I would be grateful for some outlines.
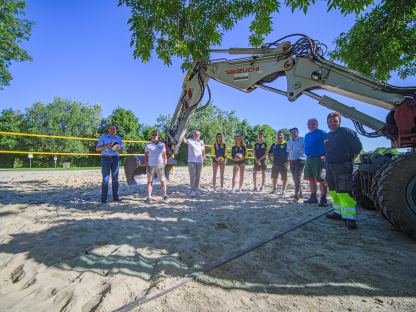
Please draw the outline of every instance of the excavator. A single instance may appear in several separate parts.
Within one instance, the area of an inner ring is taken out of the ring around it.
[[[416,154],[414,150],[416,143],[416,87],[399,87],[387,84],[332,62],[325,58],[326,46],[318,41],[301,34],[293,34],[264,45],[259,48],[235,48],[210,50],[211,53],[224,53],[241,56],[234,59],[195,60],[182,85],[182,92],[166,133],[167,142],[174,154],[178,153],[181,144],[192,116],[209,105],[211,96],[208,81],[212,79],[244,92],[251,92],[259,88],[284,96],[290,101],[296,101],[301,95],[310,97],[326,108],[339,112],[342,116],[351,120],[359,134],[371,138],[383,136],[389,139],[393,148],[409,148],[410,151],[397,157],[391,155],[365,154],[361,156],[358,168],[353,175],[353,195],[361,207],[368,209],[377,209],[392,225],[416,239]],[[386,119],[382,121],[359,111],[355,108],[344,104],[326,95],[320,95],[313,91],[320,89],[342,95],[387,110]],[[134,176],[145,173],[142,159],[134,158],[127,159],[125,169],[128,182],[134,184]],[[270,84],[281,77],[287,77],[287,90],[274,89]],[[203,103],[204,91],[208,92],[208,100]]]

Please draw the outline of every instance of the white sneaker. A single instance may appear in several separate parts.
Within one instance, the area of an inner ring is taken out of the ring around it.
[[[191,197],[195,197],[196,196],[196,192],[195,191],[191,191],[190,196]]]
[[[152,201],[152,198],[151,197],[147,197],[146,201],[144,202],[149,203],[153,202]]]

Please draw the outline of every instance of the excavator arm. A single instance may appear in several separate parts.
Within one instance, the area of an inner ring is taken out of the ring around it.
[[[290,35],[259,48],[235,48],[224,50],[210,50],[216,52],[245,55],[245,57],[233,60],[221,59],[196,61],[187,75],[182,86],[182,92],[169,126],[167,137],[174,153],[177,153],[191,119],[194,114],[208,106],[210,98],[204,105],[202,101],[206,89],[211,96],[208,84],[210,78],[244,92],[251,92],[258,88],[273,92],[287,97],[289,101],[295,101],[300,95],[306,95],[315,99],[323,106],[340,113],[353,121],[359,133],[370,137],[385,136],[391,140],[394,147],[416,146],[416,87],[396,87],[376,80],[372,78],[329,61],[324,58],[324,45],[303,35]],[[319,95],[312,91],[321,89],[346,96],[388,110],[386,121],[381,121],[337,101],[331,97]],[[287,90],[281,90],[271,87],[270,83],[282,76],[286,76],[287,84]],[[294,43],[282,40],[292,36],[301,37]],[[375,131],[370,133],[365,130],[363,125]]]
[[[237,59],[199,60],[195,62],[184,80],[181,94],[166,134],[173,153],[177,154],[180,146],[193,115],[209,105],[211,96],[208,81],[212,79],[244,92],[251,92],[256,89],[264,89],[284,96],[290,101],[294,101],[302,95],[312,97],[321,105],[339,113],[352,120],[358,133],[370,137],[384,136],[390,139],[393,147],[416,147],[416,87],[396,87],[379,81],[324,59],[324,45],[303,35],[290,35],[257,49],[253,48],[218,50],[211,51],[231,54],[244,55]],[[389,221],[404,232],[416,238],[416,153],[408,153],[396,158],[387,155],[373,154],[364,154],[358,169],[353,174],[353,194],[358,203],[363,207],[380,210]],[[346,96],[387,110],[386,120],[382,121],[357,110],[353,107],[345,105],[326,95],[322,96],[314,92],[317,88]],[[126,159],[125,169],[128,183],[133,185],[135,180],[146,172],[142,160],[136,157]],[[271,83],[280,77],[286,77],[287,85],[286,91],[272,87]],[[300,38],[293,43],[282,40],[296,36]],[[208,101],[203,100],[206,92],[208,96]],[[374,131],[369,133],[364,126]]]

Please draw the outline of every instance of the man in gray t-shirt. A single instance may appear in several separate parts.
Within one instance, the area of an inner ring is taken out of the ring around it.
[[[190,178],[191,192],[190,196],[194,197],[198,195],[199,189],[199,185],[203,162],[205,159],[205,147],[204,143],[200,138],[200,133],[197,129],[194,133],[194,139],[184,139],[183,142],[188,145],[188,166]]]
[[[152,185],[155,175],[157,175],[161,183],[161,186],[164,194],[163,199],[166,200],[167,198],[167,190],[165,174],[164,172],[167,160],[166,152],[166,148],[164,143],[159,141],[159,136],[157,130],[152,130],[152,141],[148,142],[145,147],[145,152],[144,163],[146,167],[147,175],[147,186],[148,196],[146,202],[152,202]]]
[[[294,200],[297,201],[304,196],[302,194],[301,177],[305,163],[304,144],[304,138],[299,136],[298,130],[296,127],[289,130],[291,140],[288,141],[287,146],[289,154],[290,165],[290,169],[295,186],[295,191]]]

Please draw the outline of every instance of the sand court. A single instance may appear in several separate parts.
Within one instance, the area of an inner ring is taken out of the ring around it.
[[[168,188],[169,198],[166,202],[162,200],[159,185],[154,190],[154,202],[145,205],[146,191],[144,186],[128,187],[121,173],[120,190],[123,201],[99,204],[101,171],[23,172],[0,172],[0,305],[3,311],[113,311],[138,298],[165,289],[187,275],[222,257],[287,229],[328,209],[292,202],[293,186],[285,196],[265,193],[252,193],[251,170],[246,170],[245,193],[231,193],[231,167],[226,168],[225,193],[211,192],[212,168],[204,167],[201,182],[203,193],[197,198],[189,198],[189,180],[187,168],[176,168]],[[373,311],[412,311],[416,309],[416,270],[414,263],[416,252],[416,243],[401,232],[396,231],[376,213],[359,209],[358,231],[348,231],[343,224],[322,217],[292,232],[214,270],[162,297],[136,308],[132,311],[308,311],[312,310],[333,311]]]

